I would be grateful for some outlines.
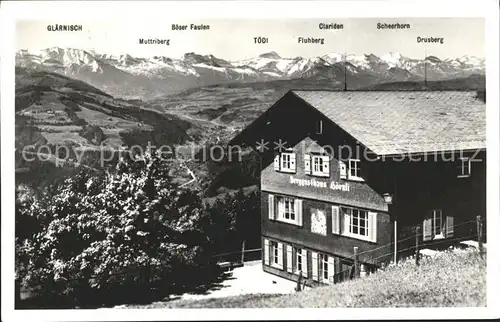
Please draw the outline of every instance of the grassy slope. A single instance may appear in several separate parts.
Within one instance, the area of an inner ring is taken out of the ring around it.
[[[308,308],[321,307],[469,307],[486,306],[486,261],[481,259],[476,250],[468,249],[442,253],[437,258],[423,258],[420,266],[415,266],[413,258],[406,261],[397,266],[390,266],[384,270],[364,278],[330,286],[321,287],[289,295],[276,296],[260,294],[194,301],[159,302],[144,307],[147,308],[253,308],[304,307]]]
[[[86,125],[98,126],[103,130],[105,137],[103,145],[117,147],[133,139],[126,136],[136,137],[133,144],[146,144],[149,139],[154,138],[164,144],[181,144],[191,139],[185,131],[192,125],[188,122],[182,121],[174,116],[145,109],[122,100],[115,99],[107,94],[85,83],[54,73],[37,71],[16,67],[16,116],[23,116],[23,119],[31,119],[41,134],[47,139],[48,143],[63,144],[70,141],[77,142],[92,148],[101,143],[89,142],[77,132]],[[138,137],[140,133],[145,137],[142,141]]]
[[[20,151],[25,147],[33,144],[80,148],[85,150],[82,163],[92,167],[100,167],[100,150],[101,146],[113,149],[125,144],[130,146],[135,145],[145,146],[149,140],[155,146],[181,144],[194,140],[186,132],[193,127],[192,123],[181,120],[175,116],[141,108],[140,102],[129,102],[115,98],[83,82],[55,73],[16,67],[16,118],[15,130],[16,148]],[[18,152],[16,158],[16,168],[27,168],[28,172],[15,177],[18,182],[32,183],[38,187],[41,179],[46,179],[47,183],[64,171],[50,164],[54,161],[25,161]],[[179,176],[190,178],[183,169]],[[41,175],[41,168],[46,175]]]

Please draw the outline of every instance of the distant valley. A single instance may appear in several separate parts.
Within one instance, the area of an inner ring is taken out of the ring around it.
[[[167,67],[154,70],[152,62],[127,56],[120,58],[74,50],[50,49],[41,57],[24,52],[18,53],[16,72],[16,168],[29,168],[36,165],[23,162],[19,153],[27,145],[67,146],[85,151],[84,165],[99,168],[96,155],[102,148],[116,150],[123,146],[146,146],[149,141],[156,146],[168,145],[191,154],[210,144],[224,145],[243,128],[249,124],[290,89],[344,90],[344,79],[348,79],[347,90],[485,90],[484,61],[470,58],[463,69],[444,69],[442,62],[429,61],[428,79],[425,83],[417,71],[422,62],[411,60],[407,61],[398,56],[391,62],[388,57],[382,58],[366,56],[367,61],[385,62],[378,72],[361,61],[356,65],[349,63],[345,66],[333,56],[310,60],[281,58],[275,53],[264,54],[255,59],[237,63],[240,67],[234,68],[234,64],[209,55],[186,54],[182,62],[163,58],[155,58]],[[185,167],[189,167],[198,179],[193,188],[209,191],[208,196],[238,187],[228,186],[229,178],[239,178],[238,182],[244,186],[253,184],[258,171],[250,159],[249,172],[234,169],[232,165],[192,160],[188,154],[184,160],[176,160],[172,169],[178,179],[185,182],[191,179]],[[447,65],[454,65],[453,61],[446,61]],[[404,72],[397,66],[405,66]],[[37,174],[40,170],[33,170],[32,174]]]

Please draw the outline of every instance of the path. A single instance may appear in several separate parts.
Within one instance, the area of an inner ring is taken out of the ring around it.
[[[296,283],[292,281],[267,273],[262,270],[262,263],[261,259],[256,261],[246,262],[244,267],[235,268],[229,278],[223,281],[221,288],[210,291],[206,294],[183,294],[178,300],[194,300],[219,297],[224,297],[248,294],[282,294],[293,293]]]

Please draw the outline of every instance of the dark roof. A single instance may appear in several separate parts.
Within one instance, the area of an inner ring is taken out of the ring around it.
[[[477,91],[309,91],[295,90],[291,92],[312,107],[316,109],[347,132],[362,144],[378,155],[390,155],[410,153],[482,149],[486,149],[486,115],[485,102],[477,97]]]

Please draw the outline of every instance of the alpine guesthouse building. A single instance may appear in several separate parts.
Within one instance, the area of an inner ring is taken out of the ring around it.
[[[381,265],[404,255],[406,246],[415,244],[415,235],[419,235],[422,247],[447,247],[464,239],[474,239],[476,215],[485,217],[486,197],[486,141],[485,98],[473,91],[289,91],[266,111],[232,140],[229,144],[252,147],[259,155],[262,163],[260,186],[261,191],[262,261],[264,271],[295,281],[300,273],[310,283],[334,283],[348,278],[353,264],[353,248],[357,247],[361,271],[368,273]]]

